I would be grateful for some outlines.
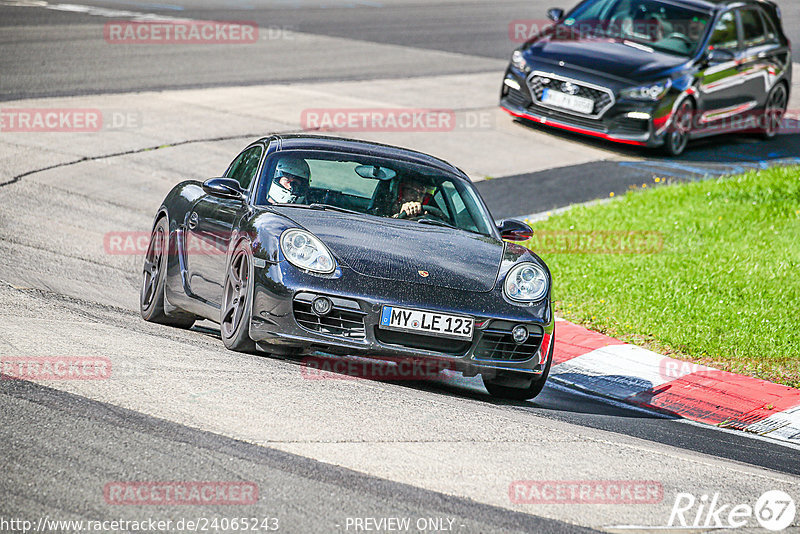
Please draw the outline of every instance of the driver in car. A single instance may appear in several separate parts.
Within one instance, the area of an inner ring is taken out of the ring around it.
[[[398,198],[393,209],[395,213],[392,218],[407,218],[416,217],[422,215],[425,209],[423,202],[428,191],[427,187],[421,183],[413,180],[405,180],[399,184]]]
[[[310,178],[310,169],[306,161],[302,158],[290,157],[284,157],[277,164],[267,197],[267,201],[273,204],[288,204],[301,203],[305,198],[309,188]]]

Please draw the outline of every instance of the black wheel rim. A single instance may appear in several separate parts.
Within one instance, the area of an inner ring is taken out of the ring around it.
[[[230,263],[226,277],[223,301],[223,311],[221,325],[223,335],[227,338],[233,337],[237,331],[243,318],[248,288],[249,274],[249,258],[244,250],[238,250],[234,255]]]
[[[688,143],[689,133],[691,129],[692,117],[692,105],[688,102],[684,102],[680,107],[676,116],[671,134],[671,143],[673,152],[678,153],[682,152]]]
[[[147,251],[145,257],[143,272],[143,280],[141,294],[141,303],[143,309],[148,309],[152,304],[155,298],[159,280],[162,262],[163,253],[165,249],[166,238],[165,233],[162,227],[158,226],[152,233],[150,243]]]
[[[767,122],[766,131],[767,135],[772,136],[776,135],[780,128],[782,119],[785,112],[787,101],[785,89],[780,84],[773,92],[770,97],[766,107],[766,118]]]

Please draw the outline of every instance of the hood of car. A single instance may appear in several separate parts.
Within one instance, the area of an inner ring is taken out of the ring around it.
[[[361,275],[400,282],[407,282],[487,293],[494,288],[504,251],[504,244],[494,238],[459,230],[422,224],[418,222],[295,208],[275,208],[281,213],[314,234],[330,249],[337,259]]]
[[[552,64],[558,64],[563,61],[566,67],[577,67],[585,71],[590,71],[602,76],[607,75],[628,80],[646,82],[660,76],[668,76],[671,71],[687,62],[688,58],[656,51],[644,50],[617,40],[599,40],[589,42],[577,40],[558,39],[551,35],[541,37],[529,46],[524,55],[532,62],[535,70],[537,60]]]

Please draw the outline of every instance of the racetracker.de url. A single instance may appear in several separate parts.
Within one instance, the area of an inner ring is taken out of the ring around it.
[[[30,532],[50,533],[117,532],[146,533],[173,532],[203,532],[216,533],[239,532],[274,532],[280,529],[279,519],[274,517],[201,517],[189,519],[183,518],[176,520],[159,520],[150,518],[139,520],[116,519],[110,520],[70,520],[52,519],[48,516],[32,520],[0,516],[0,532],[21,533],[26,534]]]

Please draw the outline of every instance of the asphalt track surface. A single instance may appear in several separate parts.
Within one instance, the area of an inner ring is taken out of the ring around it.
[[[447,517],[459,532],[580,532],[583,526],[605,529],[618,523],[664,525],[676,491],[720,491],[736,502],[753,502],[764,489],[782,488],[800,497],[800,463],[797,449],[774,442],[658,416],[550,386],[533,403],[494,402],[476,381],[455,379],[420,383],[330,381],[317,385],[299,380],[298,361],[227,353],[210,323],[185,332],[142,323],[135,308],[139,258],[108,258],[80,246],[93,225],[109,219],[146,227],[154,202],[181,174],[180,164],[224,160],[247,141],[248,129],[220,144],[198,142],[210,155],[180,147],[137,153],[127,162],[130,184],[107,192],[100,174],[120,174],[121,161],[114,158],[68,165],[24,177],[14,161],[0,178],[0,224],[0,351],[9,354],[114,354],[120,380],[106,386],[0,381],[0,496],[0,518],[122,519],[254,516],[277,516],[284,532],[344,532],[347,517]],[[550,2],[212,2],[83,2],[79,5],[209,20],[253,20],[260,25],[334,40],[267,41],[254,54],[237,47],[113,47],[96,38],[107,17],[0,1],[0,99],[42,98],[278,84],[415,79],[500,69],[511,48],[506,29],[510,20],[540,18]],[[701,143],[679,161],[659,159],[570,136],[546,132],[547,141],[607,155],[570,166],[507,175],[478,184],[496,217],[523,215],[608,196],[658,175],[681,181],[799,158],[797,136],[785,136],[770,145],[735,136]],[[656,509],[515,506],[502,495],[512,479],[640,479],[651,473],[665,484],[665,503]],[[103,502],[102,486],[112,480],[252,480],[260,486],[260,502],[243,514],[226,507],[120,507]],[[800,5],[783,1],[785,23],[795,43],[800,39]],[[414,51],[448,53],[426,62],[401,59]],[[352,42],[375,44],[375,58],[359,47]],[[175,163],[151,162],[165,151]],[[521,188],[535,188],[537,195],[514,195]],[[14,141],[5,146],[22,151],[32,148]],[[508,122],[522,136],[528,127]]]

